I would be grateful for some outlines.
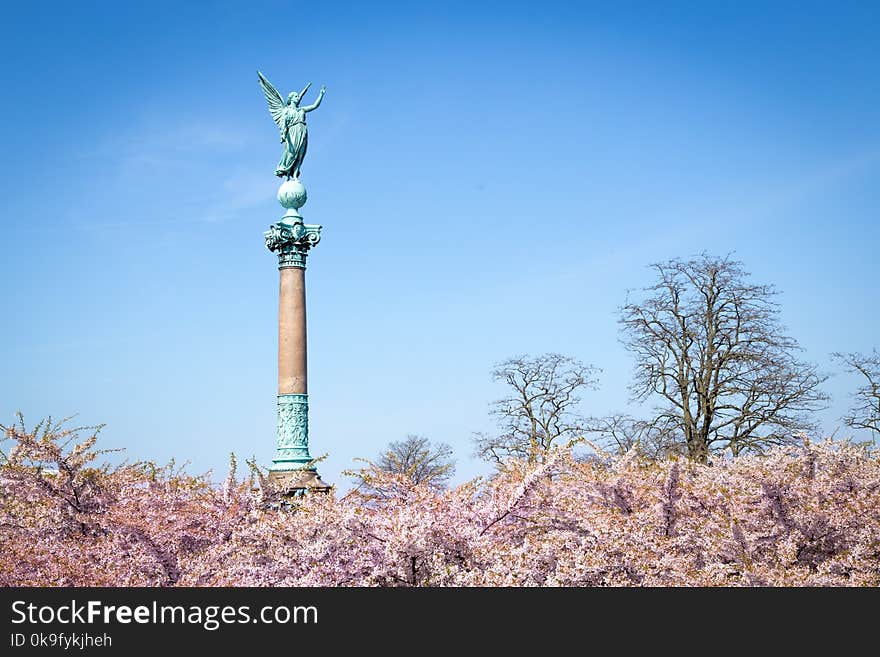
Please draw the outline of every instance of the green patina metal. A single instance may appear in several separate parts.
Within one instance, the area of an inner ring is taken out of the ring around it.
[[[278,396],[278,416],[276,453],[269,471],[282,471],[310,469],[309,465],[313,460],[309,452],[308,439],[308,394],[285,394]]]
[[[269,250],[278,254],[279,262],[279,269],[291,267],[305,268],[308,251],[320,241],[321,226],[304,224],[300,216],[294,223],[287,223],[287,214],[284,219],[270,226],[268,231],[264,233],[266,245]]]
[[[288,209],[284,219],[289,223],[293,223],[297,217],[302,218],[298,211],[303,206],[307,200],[307,193],[305,188],[299,180],[287,180],[280,185],[277,195],[277,199],[282,206]]]
[[[258,77],[272,116],[280,131],[281,142],[284,146],[284,151],[275,172],[277,176],[298,180],[308,143],[308,136],[306,124],[306,113],[313,111],[319,107],[325,93],[325,87],[322,87],[316,100],[312,105],[302,106],[300,104],[311,83],[308,83],[302,91],[289,93],[285,102],[276,88],[258,71]]]
[[[280,221],[273,224],[265,234],[266,245],[269,250],[278,253],[280,269],[291,267],[305,268],[308,251],[320,241],[321,225],[304,224],[299,210],[307,201],[307,194],[303,185],[297,180],[287,180],[280,186],[277,197],[280,203],[287,211]]]

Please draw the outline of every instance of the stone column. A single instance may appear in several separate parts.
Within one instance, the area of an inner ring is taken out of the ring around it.
[[[329,486],[321,480],[311,463],[313,459],[309,452],[308,418],[306,311],[305,272],[308,250],[320,242],[320,225],[305,225],[298,211],[306,201],[306,190],[298,181],[289,180],[280,185],[278,200],[287,211],[281,220],[271,226],[265,234],[267,247],[278,255],[280,271],[278,332],[278,415],[276,452],[268,477],[290,494],[297,494],[309,490],[329,490]]]
[[[279,312],[278,357],[278,394],[307,394],[307,345],[305,279],[305,267],[290,266],[280,268]]]

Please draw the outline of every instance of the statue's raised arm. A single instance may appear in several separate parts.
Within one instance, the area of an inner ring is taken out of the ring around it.
[[[326,87],[322,85],[317,98],[314,103],[303,108],[304,112],[311,112],[319,107],[326,91]],[[304,89],[303,94],[306,93]],[[306,88],[308,88],[308,84]]]
[[[301,102],[310,85],[306,85],[300,93],[292,92],[288,94],[286,102],[274,86],[258,70],[258,77],[272,116],[281,131],[281,140],[285,147],[281,160],[276,168],[276,176],[298,179],[300,170],[307,148],[308,137],[305,119],[305,114],[319,107],[326,90],[323,85],[313,105],[301,106]]]

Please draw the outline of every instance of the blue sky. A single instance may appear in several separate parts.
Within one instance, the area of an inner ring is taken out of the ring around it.
[[[29,420],[78,413],[81,423],[106,423],[104,446],[126,448],[129,458],[190,461],[192,471],[224,471],[229,451],[267,463],[272,458],[275,426],[277,268],[261,234],[282,213],[274,197],[280,144],[255,77],[258,67],[285,93],[308,82],[328,87],[323,106],[309,117],[310,149],[301,175],[310,195],[302,214],[325,229],[307,269],[312,452],[331,455],[321,469],[326,480],[345,484],[340,471],[410,432],[449,442],[459,456],[459,480],[488,470],[469,457],[471,432],[491,430],[487,404],[503,393],[488,377],[492,364],[515,354],[560,351],[602,368],[601,389],[585,398],[586,414],[625,410],[631,361],[620,345],[615,311],[629,289],[649,284],[648,263],[701,252],[736,253],[758,282],[778,285],[785,324],[813,362],[833,374],[830,351],[879,348],[877,295],[880,191],[880,5],[873,3],[491,3],[248,3],[36,3],[4,6],[0,34],[3,233],[0,415],[8,422],[21,409]],[[825,386],[835,401],[822,417],[827,432],[833,432],[857,380],[838,373]]]

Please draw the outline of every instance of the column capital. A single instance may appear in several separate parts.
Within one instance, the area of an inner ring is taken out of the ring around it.
[[[321,225],[304,224],[300,217],[294,218],[292,222],[288,222],[286,218],[271,225],[264,235],[267,248],[273,252],[277,252],[279,259],[279,269],[291,267],[305,268],[308,251],[320,242]]]

